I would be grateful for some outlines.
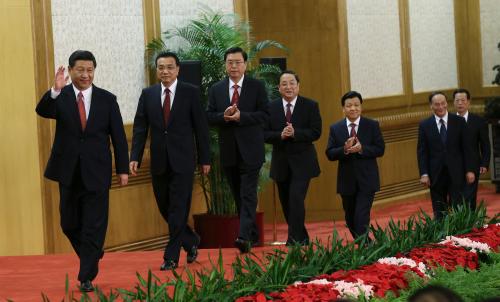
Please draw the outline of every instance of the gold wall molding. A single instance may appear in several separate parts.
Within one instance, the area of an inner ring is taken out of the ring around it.
[[[143,251],[161,250],[164,249],[169,239],[168,235],[164,236],[161,236],[149,239],[142,240],[135,242],[109,247],[105,248],[105,252],[118,252],[118,251],[122,252]]]
[[[419,178],[415,178],[404,182],[395,183],[383,186],[382,185],[380,191],[376,192],[374,202],[377,202],[392,198],[399,196],[404,195],[411,193],[420,192],[423,188],[422,184],[419,183]]]

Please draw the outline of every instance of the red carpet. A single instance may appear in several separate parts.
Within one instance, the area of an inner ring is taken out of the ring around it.
[[[58,255],[24,256],[16,256],[0,257],[0,301],[10,299],[17,302],[23,301],[41,301],[41,293],[43,292],[53,301],[60,301],[64,297],[65,277],[67,273],[70,283],[70,289],[78,296],[76,276],[77,276],[78,258],[72,254],[60,254]],[[148,269],[152,270],[154,274],[165,280],[172,277],[172,273],[159,271],[159,267],[162,261],[162,251],[154,251],[152,252],[121,252],[107,253],[101,262],[99,277],[93,282],[107,293],[112,289],[119,288],[132,289],[136,283],[136,271],[146,276]],[[429,200],[411,200],[394,206],[389,206],[372,211],[372,223],[376,222],[382,226],[386,225],[390,218],[403,220],[421,209],[431,214],[431,204]],[[344,225],[344,221],[334,222],[316,222],[306,224],[311,238],[317,237],[325,243],[331,235],[334,228],[343,236],[350,240],[350,236]],[[489,216],[500,212],[500,195],[495,194],[493,186],[484,186],[479,193],[478,200],[485,199]],[[201,249],[197,263],[189,265],[189,270],[196,270],[210,267],[210,259],[216,262],[218,255],[218,249]],[[239,253],[235,248],[223,249],[223,256],[229,278],[231,274],[230,265]],[[287,226],[280,223],[277,234],[279,241],[285,241]],[[257,255],[275,248],[271,246],[252,249]],[[266,225],[266,241],[272,241],[272,225]],[[181,265],[179,272],[186,268],[185,253],[182,253],[180,261]]]

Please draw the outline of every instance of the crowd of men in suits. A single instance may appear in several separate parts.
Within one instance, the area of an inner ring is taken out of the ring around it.
[[[281,97],[270,102],[263,82],[245,75],[248,56],[242,48],[235,47],[227,50],[224,56],[227,77],[210,87],[207,110],[202,109],[199,87],[178,80],[179,59],[174,52],[162,52],[156,58],[156,73],[160,82],[142,90],[134,119],[132,145],[129,162],[127,140],[115,95],[92,84],[97,61],[90,51],[75,51],[69,58],[68,77],[63,66],[57,69],[53,87],[43,95],[35,110],[41,117],[56,119],[56,131],[51,153],[45,172],[46,177],[59,183],[61,227],[80,259],[79,281],[81,291],[93,291],[92,282],[97,275],[99,261],[102,257],[108,218],[109,194],[112,172],[110,140],[113,146],[116,171],[120,185],[127,185],[129,173],[134,177],[140,168],[148,135],[150,140],[152,186],[159,211],[168,224],[170,238],[165,248],[161,270],[171,270],[178,267],[181,250],[186,250],[188,264],[196,261],[200,238],[187,223],[190,208],[194,174],[197,164],[204,175],[210,172],[209,124],[218,128],[220,159],[235,200],[240,220],[239,234],[234,244],[243,253],[249,252],[259,239],[256,221],[258,175],[265,160],[265,142],[273,146],[270,176],[276,182],[283,211],[288,227],[287,245],[308,245],[309,237],[305,224],[305,201],[310,181],[321,173],[314,143],[321,137],[322,123],[318,103],[299,94],[300,84],[299,76],[289,69],[281,73],[278,87]],[[438,220],[445,215],[449,204],[464,198],[474,207],[477,191],[477,178],[488,169],[490,151],[486,122],[480,117],[469,112],[470,94],[466,89],[458,89],[453,95],[458,114],[448,114],[446,96],[440,92],[432,93],[428,99],[434,115],[420,123],[417,153],[422,183],[430,188],[434,215]],[[384,155],[385,145],[379,123],[361,115],[363,99],[360,93],[350,90],[340,100],[345,117],[330,126],[326,155],[329,160],[338,161],[337,192],[341,195],[347,227],[354,238],[367,234],[370,222],[370,212],[375,194],[380,188],[379,172],[376,159]]]

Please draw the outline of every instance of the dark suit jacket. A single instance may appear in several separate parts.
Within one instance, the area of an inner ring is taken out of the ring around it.
[[[474,172],[472,163],[470,139],[467,136],[465,119],[454,114],[448,113],[447,137],[446,146],[442,143],[434,115],[422,121],[419,126],[418,142],[417,147],[417,156],[420,175],[426,174],[430,176],[431,185],[437,181],[437,177],[445,164],[447,165],[451,180],[456,185],[461,185],[465,183],[465,175],[466,171]]]
[[[473,167],[475,172],[479,171],[479,167],[489,167],[490,161],[491,146],[490,145],[488,126],[487,121],[481,117],[475,114],[469,112],[467,122],[467,135],[472,143],[471,152],[471,158]],[[475,177],[478,177],[477,173]]]
[[[351,195],[360,190],[374,192],[380,189],[379,173],[376,158],[383,156],[385,149],[385,145],[378,122],[367,118],[361,117],[357,133],[357,137],[362,145],[362,154],[344,154],[344,142],[349,138],[349,131],[348,131],[345,118],[330,126],[330,131],[326,154],[329,160],[334,161],[339,160],[337,183],[337,193],[344,195]]]
[[[165,172],[167,165],[167,159],[171,168],[178,173],[194,173],[196,157],[194,152],[197,148],[198,164],[209,164],[210,160],[209,147],[208,125],[201,104],[200,92],[197,87],[184,82],[178,81],[167,126],[165,129],[161,99],[161,84],[157,84],[144,89],[141,94],[134,122],[131,156],[131,161],[137,161],[141,163],[149,129],[151,130],[150,152],[151,156],[151,173],[157,175]],[[194,139],[196,137],[196,148]]]
[[[85,131],[82,131],[75,93],[71,84],[64,87],[56,100],[52,99],[50,90],[43,95],[35,110],[41,117],[56,119],[56,131],[51,153],[45,172],[46,177],[66,185],[71,185],[78,162],[80,162],[81,176],[87,190],[100,190],[109,188],[111,183],[112,158],[110,150],[110,137],[114,148],[116,174],[128,174],[128,147],[121,116],[115,95],[93,85],[90,110]]]
[[[240,155],[242,161],[248,165],[260,165],[265,161],[264,154],[264,137],[263,128],[268,119],[268,115],[266,111],[268,102],[268,96],[263,82],[257,80],[245,75],[242,86],[238,104],[240,112],[240,122],[225,122],[223,115],[226,108],[230,106],[229,85],[229,79],[227,78],[218,82],[211,87],[209,91],[209,101],[207,111],[208,120],[210,124],[218,127],[220,152],[221,161],[223,166],[232,166],[237,164]]]
[[[293,177],[301,179],[308,179],[318,176],[320,172],[316,151],[313,142],[319,139],[322,129],[322,123],[318,105],[315,101],[299,96],[298,96],[292,116],[291,122],[294,128],[294,138],[283,140],[281,138],[281,133],[286,126],[286,119],[283,105],[282,98],[277,99],[269,104],[269,120],[265,129],[265,142],[273,145],[273,149],[270,174],[271,178],[277,181],[285,181],[288,177],[290,167]]]

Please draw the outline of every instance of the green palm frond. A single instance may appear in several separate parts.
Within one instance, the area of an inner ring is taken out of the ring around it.
[[[283,50],[287,52],[288,52],[288,50],[285,46],[278,42],[273,40],[264,40],[256,43],[250,48],[248,53],[249,55],[249,59],[252,59],[262,51],[262,50],[270,48],[275,48]]]

